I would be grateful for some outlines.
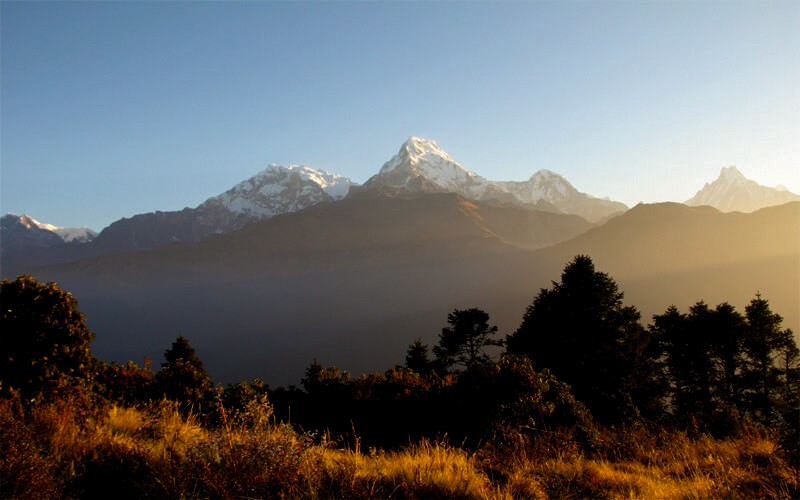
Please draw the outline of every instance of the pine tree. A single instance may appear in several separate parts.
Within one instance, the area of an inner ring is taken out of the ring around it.
[[[733,407],[741,407],[741,385],[740,374],[743,363],[743,356],[742,349],[746,325],[744,317],[731,305],[726,302],[717,305],[712,314],[710,328],[710,341],[712,353],[717,366],[718,379],[716,383],[719,397],[724,403]]]
[[[745,357],[745,369],[744,377],[748,392],[748,403],[750,408],[763,423],[768,424],[774,420],[775,393],[781,384],[782,375],[776,365],[776,361],[782,348],[787,349],[787,338],[791,339],[791,333],[781,329],[782,317],[771,311],[768,301],[757,294],[745,308],[747,324],[746,332],[743,343]],[[792,351],[790,345],[787,350]]]
[[[213,386],[210,376],[206,372],[202,362],[196,354],[194,349],[185,337],[179,336],[169,349],[164,354],[165,360],[160,371],[156,374],[156,383],[159,391],[169,399],[182,403],[187,408],[202,401]]]
[[[571,385],[577,398],[586,404],[599,420],[614,421],[637,412],[637,406],[657,407],[657,403],[633,400],[638,396],[659,399],[660,395],[648,390],[637,393],[636,388],[645,385],[657,388],[657,365],[654,359],[644,359],[651,351],[652,337],[639,323],[640,315],[636,308],[622,305],[623,293],[619,291],[616,282],[607,274],[595,270],[592,260],[588,256],[578,255],[566,266],[558,283],[554,282],[550,289],[542,289],[526,311],[522,323],[515,333],[507,338],[507,349],[509,354],[524,354],[530,357],[537,370],[550,369],[557,378]]]
[[[431,360],[429,358],[429,349],[427,344],[423,343],[421,338],[417,338],[408,347],[405,359],[405,367],[419,374],[425,374],[430,373],[433,367]]]

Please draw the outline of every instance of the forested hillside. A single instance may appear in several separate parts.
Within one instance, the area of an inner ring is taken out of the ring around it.
[[[492,497],[619,496],[793,496],[799,494],[797,441],[800,434],[800,352],[792,334],[764,296],[755,295],[741,313],[727,302],[711,306],[699,300],[685,313],[670,305],[647,326],[611,276],[596,269],[591,257],[578,255],[565,266],[560,279],[538,293],[513,334],[502,337],[486,312],[478,308],[451,310],[433,348],[419,338],[410,340],[403,365],[355,376],[339,368],[311,361],[299,386],[273,387],[268,379],[216,386],[187,337],[177,336],[156,371],[150,363],[107,363],[94,358],[90,345],[94,338],[74,297],[54,283],[44,284],[26,276],[2,282],[0,335],[0,493],[4,496],[91,496],[112,494],[123,484],[132,495],[203,496]]]

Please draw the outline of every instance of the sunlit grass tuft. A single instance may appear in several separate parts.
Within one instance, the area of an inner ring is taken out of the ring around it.
[[[86,416],[63,404],[40,405],[25,416],[7,404],[0,408],[5,431],[2,448],[14,453],[0,457],[0,468],[7,491],[39,493],[49,496],[111,496],[122,487],[133,496],[183,497],[420,498],[538,498],[565,497],[618,498],[788,498],[800,495],[798,471],[788,466],[774,440],[762,432],[744,429],[737,438],[718,440],[708,437],[692,438],[683,433],[637,429],[601,431],[595,448],[583,448],[566,433],[509,439],[504,446],[486,445],[476,452],[425,440],[400,450],[362,452],[359,447],[335,447],[328,438],[319,440],[273,421],[269,405],[254,407],[220,425],[205,427],[196,416],[182,414],[173,403],[163,402],[138,409],[111,405]]]
[[[361,497],[430,498],[489,498],[497,495],[487,475],[479,469],[473,457],[463,450],[442,444],[423,441],[402,451],[384,452],[373,452],[366,455],[357,450],[345,450],[317,449],[311,456],[321,473],[317,481],[328,496]]]
[[[681,433],[671,433],[670,441],[654,446],[654,440],[641,436],[641,443],[650,443],[646,445],[630,447],[625,457],[615,452],[608,456],[570,456],[550,457],[525,455],[520,459],[507,461],[507,491],[513,495],[525,485],[530,483],[531,496],[561,497],[566,496],[601,498],[707,498],[711,497],[756,498],[795,497],[799,490],[797,471],[788,466],[778,454],[778,448],[771,439],[757,433],[748,433],[736,439],[718,440],[707,437],[692,439]],[[609,432],[609,440],[615,437]],[[630,435],[620,439],[631,439]]]

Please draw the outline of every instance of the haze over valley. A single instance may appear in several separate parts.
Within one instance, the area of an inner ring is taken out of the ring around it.
[[[489,181],[461,165],[433,141],[412,136],[362,187],[342,176],[303,166],[272,166],[194,208],[173,212],[151,212],[119,220],[96,235],[87,231],[57,229],[24,215],[3,217],[3,278],[28,273],[43,281],[55,281],[78,297],[97,339],[93,349],[102,358],[121,361],[157,357],[166,340],[180,334],[191,338],[213,376],[223,382],[260,377],[280,385],[296,382],[312,358],[364,373],[402,362],[398,355],[414,336],[433,343],[447,310],[481,306],[507,335],[515,329],[532,297],[575,255],[590,254],[599,268],[617,278],[628,302],[639,307],[645,320],[672,304],[684,307],[702,299],[713,305],[726,300],[741,306],[760,291],[784,316],[787,325],[800,332],[800,293],[795,276],[800,276],[800,200],[790,192],[756,185],[730,166],[685,205],[678,203],[642,204],[632,207],[579,192],[563,177],[547,170],[534,173],[528,182]],[[86,235],[68,240],[59,234]]]

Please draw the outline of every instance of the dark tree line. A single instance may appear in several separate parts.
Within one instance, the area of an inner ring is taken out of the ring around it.
[[[735,413],[747,415],[766,426],[783,426],[797,424],[798,412],[798,381],[800,374],[800,354],[790,329],[781,329],[782,317],[771,311],[768,301],[757,294],[746,307],[744,316],[728,303],[722,303],[712,309],[702,301],[694,304],[685,315],[672,305],[664,314],[655,316],[651,329],[661,349],[666,376],[670,383],[670,396],[674,413],[678,418],[709,421]]]
[[[712,308],[700,300],[684,313],[672,305],[645,327],[636,308],[623,303],[624,296],[611,276],[597,270],[589,256],[577,256],[564,268],[560,281],[540,291],[526,310],[519,328],[501,340],[486,311],[475,308],[451,311],[432,350],[418,337],[407,349],[404,365],[386,371],[354,377],[335,367],[324,367],[315,361],[307,368],[301,387],[271,389],[258,380],[216,390],[201,361],[186,338],[180,336],[165,353],[159,372],[132,363],[108,365],[93,358],[88,344],[94,339],[73,297],[53,283],[46,285],[26,276],[0,286],[0,394],[19,393],[27,400],[46,397],[63,387],[77,387],[129,405],[165,398],[177,401],[184,410],[203,411],[221,403],[235,410],[270,396],[276,415],[308,429],[328,429],[341,435],[354,431],[375,445],[403,445],[411,438],[446,436],[478,442],[511,434],[559,428],[588,433],[593,421],[615,424],[643,418],[717,434],[732,432],[744,418],[782,431],[789,443],[800,440],[800,355],[791,330],[782,328],[782,318],[772,311],[767,300],[757,294],[742,313],[726,302]]]
[[[772,428],[780,428],[797,438],[800,425],[800,355],[791,330],[781,328],[782,317],[772,311],[767,300],[758,293],[740,314],[730,303],[722,303],[713,308],[701,301],[691,306],[685,315],[672,305],[662,314],[654,316],[652,324],[644,328],[637,308],[623,304],[624,295],[610,276],[597,270],[589,256],[576,256],[564,269],[560,281],[540,291],[526,311],[519,328],[505,339],[506,354],[528,356],[536,370],[547,370],[569,385],[576,398],[586,404],[598,422],[613,423],[644,417],[723,434],[736,427],[743,417]],[[433,352],[437,358],[427,361],[427,347],[418,339],[408,349],[405,366],[416,371],[446,373],[454,368],[470,369],[490,361],[483,348],[501,343],[489,338],[497,329],[489,326],[487,313],[476,309],[452,312]]]

